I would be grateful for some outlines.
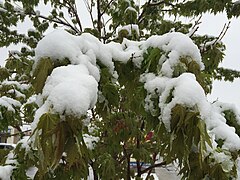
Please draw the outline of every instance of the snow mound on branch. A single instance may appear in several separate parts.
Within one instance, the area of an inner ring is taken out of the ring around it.
[[[39,42],[36,48],[35,53],[35,61],[39,61],[42,57],[48,57],[54,60],[62,60],[66,58],[70,60],[72,64],[83,64],[87,66],[91,74],[98,80],[101,78],[97,74],[96,63],[96,59],[101,60],[101,63],[108,67],[113,73],[114,66],[112,60],[110,55],[109,57],[109,52],[105,50],[105,48],[99,40],[95,37],[87,33],[85,33],[80,36],[75,36],[63,30],[56,30],[45,37],[41,40]]]
[[[44,99],[46,99],[43,106],[37,111],[36,116],[41,111],[40,115],[46,112],[46,109],[51,108],[52,113],[58,113],[61,115],[68,114],[72,114],[77,117],[81,117],[82,115],[86,114],[87,110],[93,108],[97,100],[98,85],[96,81],[93,76],[89,75],[88,69],[83,65],[70,65],[66,66],[59,67],[54,69],[51,75],[47,79],[43,90],[42,97]]]
[[[99,137],[95,137],[87,134],[83,134],[84,142],[85,142],[88,149],[93,150],[95,146],[95,144],[99,141]]]
[[[173,33],[168,33],[161,36],[152,36],[143,44],[143,48],[154,47],[156,47],[168,53],[166,57],[161,57],[161,61],[163,62],[161,72],[162,70],[162,74],[168,77],[171,77],[173,73],[173,67],[177,65],[181,57],[190,57],[199,64],[200,68],[200,69],[204,69],[204,65],[201,60],[201,56],[200,52],[198,48],[189,37],[181,33],[177,32],[171,32]]]
[[[8,81],[6,80],[2,82],[1,85],[10,86],[14,86],[20,90],[26,90],[31,86],[28,84],[21,84],[17,81]]]
[[[0,166],[0,179],[3,180],[10,180],[11,179],[11,175],[14,168],[16,168],[10,165],[5,165],[7,166]]]
[[[109,68],[110,72],[114,75],[114,65],[113,61],[119,61],[123,63],[127,63],[131,58],[134,63],[139,68],[143,59],[143,55],[147,48],[152,47],[157,47],[166,52],[168,57],[162,57],[161,60],[163,63],[161,71],[165,76],[171,77],[174,70],[174,66],[176,66],[180,60],[181,57],[190,57],[194,61],[198,63],[201,69],[205,68],[201,61],[201,57],[200,52],[198,48],[188,36],[181,33],[175,33],[177,32],[170,33],[160,36],[154,36],[150,37],[147,41],[142,41],[138,42],[125,39],[123,40],[122,44],[117,43],[113,42],[106,44],[101,43],[97,38],[87,33],[83,33],[83,34],[79,36],[75,36],[63,30],[56,30],[45,37],[39,42],[36,48],[35,53],[35,59],[37,63],[41,58],[45,57],[49,57],[54,60],[61,60],[67,58],[71,61],[71,64],[83,64],[87,66],[91,75],[96,74],[96,61],[98,60],[104,65]],[[95,79],[99,80],[99,77]]]
[[[215,137],[213,138],[217,140],[221,139],[224,140],[223,149],[227,149],[232,151],[236,150],[240,148],[240,140],[239,136],[235,132],[235,128],[227,125],[226,120],[222,113],[220,108],[214,105],[209,103],[206,98],[204,91],[200,85],[196,80],[195,76],[190,73],[184,73],[176,78],[168,78],[164,77],[156,76],[152,74],[146,74],[141,77],[141,81],[145,83],[144,87],[150,94],[155,92],[156,89],[159,95],[159,107],[161,111],[159,118],[164,124],[166,128],[170,131],[170,126],[171,112],[173,108],[177,105],[184,105],[185,107],[196,108],[200,113],[201,119],[205,121],[208,130],[210,135]],[[147,105],[151,106],[145,109],[152,109],[152,102],[148,96],[145,100]],[[170,102],[165,102],[171,94],[172,98]]]
[[[138,25],[134,24],[130,24],[122,27],[120,27],[117,29],[118,35],[122,30],[126,30],[127,31],[129,36],[132,36],[133,31],[134,32],[138,35],[141,33],[139,33],[139,29]]]
[[[8,97],[4,96],[3,96],[1,97],[0,98],[0,106],[2,106],[6,108],[7,108],[8,111],[16,112],[15,111],[14,107],[20,107],[21,105],[22,104],[18,101]]]

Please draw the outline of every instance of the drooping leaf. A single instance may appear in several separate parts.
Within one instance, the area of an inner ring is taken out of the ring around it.
[[[43,58],[41,59],[40,59],[34,71],[33,76],[33,83],[32,81],[33,86],[35,89],[36,93],[41,93],[43,88],[45,84],[45,82],[48,76],[49,76],[52,71],[54,67],[53,61],[49,58]]]

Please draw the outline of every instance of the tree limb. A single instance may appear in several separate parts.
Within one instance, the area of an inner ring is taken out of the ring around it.
[[[146,11],[146,7],[147,9],[148,7],[151,2],[151,0],[148,0],[148,1],[143,9],[141,14],[139,15],[138,20],[139,25],[140,23],[142,18]]]
[[[66,0],[65,1],[65,2],[69,7],[69,9],[73,14],[76,19],[76,20],[81,32],[82,32],[83,29],[82,26],[80,19],[78,15],[76,4],[77,3],[72,4],[72,3]]]
[[[199,24],[201,24],[200,19],[201,21],[202,15],[200,15],[200,16],[195,22],[194,27],[193,25],[192,29],[188,34],[189,37],[191,37],[197,32],[199,28]]]
[[[116,0],[110,0],[110,1],[105,8],[101,14],[101,16],[104,15],[107,10],[112,3],[113,2]]]
[[[160,167],[166,165],[166,161],[163,161],[163,162],[155,164],[152,165],[145,169],[141,171],[141,174],[143,174],[149,171],[150,170],[154,169],[152,168]]]
[[[99,33],[99,37],[101,37],[101,16],[102,18],[100,7],[100,0],[97,0],[97,28]]]
[[[91,5],[89,5],[88,0],[84,0],[85,5],[90,15],[91,20],[93,27],[94,28],[95,28],[93,14],[92,13],[93,9],[93,5],[92,0],[91,1]]]

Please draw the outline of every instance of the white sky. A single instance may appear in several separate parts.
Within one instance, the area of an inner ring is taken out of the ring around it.
[[[240,43],[240,35],[239,31],[240,27],[240,19],[233,19],[231,23],[230,27],[227,33],[223,39],[227,49],[226,52],[226,56],[224,61],[221,66],[225,67],[240,70],[240,50],[238,50]],[[227,82],[223,82],[215,81],[213,85],[213,89],[212,94],[208,97],[210,101],[214,101],[218,99],[219,101],[231,103],[235,104],[240,110],[240,79],[236,79],[233,83]],[[200,34],[205,34],[218,36],[221,31],[224,25],[228,20],[224,14],[219,14],[216,16],[207,14],[202,17],[201,24],[199,29],[197,33]],[[89,16],[85,13],[87,13],[85,9],[80,11],[80,17],[84,17],[84,19],[81,19],[85,27],[89,24]],[[7,56],[7,48],[0,48],[0,65],[4,65],[4,61]],[[26,32],[29,27],[23,24],[20,28],[21,32]],[[85,4],[79,4],[80,8]],[[14,49],[14,47],[10,47],[9,49]]]
[[[225,42],[226,48],[226,55],[224,60],[221,66],[237,70],[240,70],[240,52],[238,48],[239,48],[240,42],[240,32],[239,34],[240,26],[240,20],[238,19],[232,19],[231,22],[230,27],[227,33],[223,39],[224,44]],[[219,100],[225,102],[232,103],[236,104],[239,109],[240,109],[240,79],[236,79],[233,83],[229,82],[225,82],[215,81],[213,85],[213,88],[212,95],[208,97],[210,101]],[[215,35],[217,36],[220,32],[224,25],[224,24],[228,22],[226,15],[222,14],[221,14],[217,16],[211,15],[207,15],[203,16],[201,25],[198,32],[200,34],[206,34]]]

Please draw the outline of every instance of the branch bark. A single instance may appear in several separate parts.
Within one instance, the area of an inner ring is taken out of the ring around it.
[[[101,36],[101,18],[102,16],[100,8],[100,0],[97,0],[97,27],[99,34],[99,39]]]
[[[7,134],[7,132],[5,137],[12,137],[12,136],[17,136],[26,133],[26,132],[30,132],[31,130],[22,131],[21,129],[18,128],[16,128],[19,132],[18,133],[10,134],[10,135]],[[15,128],[15,127],[14,127]],[[20,130],[20,131],[19,130]]]
[[[66,0],[65,1],[65,2],[69,7],[71,9],[69,9],[73,14],[76,19],[76,20],[81,32],[83,31],[82,25],[80,19],[78,15],[76,4],[77,3],[72,4],[72,3]]]
[[[37,16],[42,19],[48,20],[50,22],[54,22],[58,24],[64,25],[68,27],[74,31],[74,32],[79,33],[79,30],[78,30],[73,26],[69,23],[65,22],[59,18],[57,19],[51,19],[48,17],[41,15],[36,15],[36,13],[32,13],[27,15],[32,15]]]
[[[164,0],[154,3],[151,3],[151,0],[148,0],[148,1],[145,5],[141,14],[139,15],[138,20],[138,24],[139,24],[143,21],[143,17],[145,13],[147,8],[157,6],[164,4],[166,4],[166,5],[174,7],[175,5],[171,3]],[[170,10],[160,10],[163,11],[172,11]]]
[[[113,2],[116,0],[110,0],[110,1],[105,8],[101,14],[102,17],[106,12],[109,7],[112,3]]]
[[[84,0],[85,5],[89,13],[91,20],[93,28],[95,28],[93,15],[92,11],[93,13],[93,4],[92,0],[91,1],[91,5],[89,5],[88,0]]]
[[[129,175],[131,175],[130,162],[130,156],[132,155],[127,153],[127,149],[125,147],[125,143],[123,146],[124,157],[127,158],[127,175],[126,179],[129,180],[131,180],[131,176]]]
[[[160,167],[166,165],[166,161],[163,161],[163,162],[152,165],[145,169],[141,171],[141,174],[143,174],[153,169],[153,168]]]

